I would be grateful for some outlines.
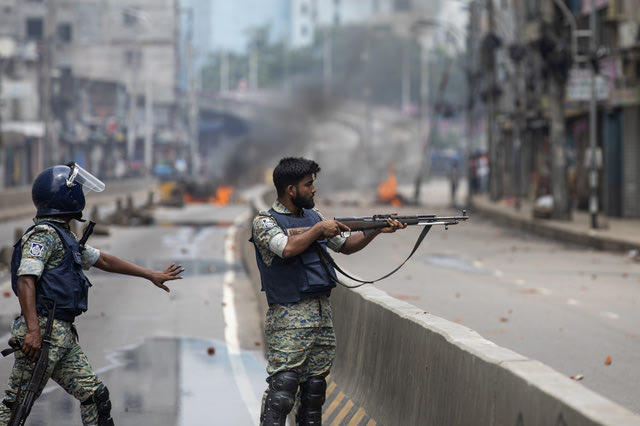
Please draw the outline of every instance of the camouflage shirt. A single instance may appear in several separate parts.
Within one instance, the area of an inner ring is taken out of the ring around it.
[[[268,212],[261,212],[254,218],[252,230],[254,241],[264,263],[268,266],[270,266],[275,255],[282,257],[284,249],[287,243],[288,239],[287,235],[270,213]],[[346,240],[346,237],[339,235],[328,240],[327,247],[331,248],[333,251],[338,252]],[[273,210],[279,213],[291,215],[292,214],[286,207],[276,200],[272,206]],[[314,210],[322,220],[326,220],[316,208]]]
[[[272,304],[267,311],[265,326],[267,333],[279,330],[303,328],[310,328],[333,327],[331,307],[327,296],[303,299],[295,303],[277,304]],[[253,239],[265,264],[269,266],[276,255],[282,257],[288,238],[285,232],[268,212],[260,212],[253,221]],[[328,240],[327,246],[337,253],[347,239],[339,235]],[[293,214],[277,200],[271,207],[277,212],[283,214]],[[314,209],[321,220],[326,220],[318,210]]]
[[[54,223],[77,239],[71,230],[69,224],[63,220],[53,217],[33,218],[36,226],[22,237],[22,256],[20,265],[17,272],[17,276],[26,275],[33,275],[40,277],[44,269],[50,269],[60,265],[64,257],[65,251],[63,243],[54,228],[40,222],[47,221]],[[87,270],[96,263],[100,255],[100,251],[86,244],[85,249],[82,253],[82,263],[83,269]]]

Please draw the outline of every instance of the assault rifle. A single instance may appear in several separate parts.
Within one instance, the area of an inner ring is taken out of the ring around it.
[[[389,226],[387,219],[392,218],[408,225],[428,226],[437,225],[443,225],[447,230],[449,225],[456,225],[461,221],[465,221],[469,218],[466,213],[466,210],[462,210],[462,216],[438,216],[434,214],[403,215],[385,214],[379,214],[371,216],[347,217],[334,217],[334,220],[338,221],[349,227],[350,231],[342,232],[343,236],[348,236],[349,232],[374,230],[384,228]],[[289,228],[285,231],[288,236],[301,234],[310,228],[308,227],[300,227],[298,228]]]
[[[44,379],[49,360],[49,351],[51,344],[51,337],[56,306],[56,301],[48,297],[40,296],[44,304],[44,300],[51,302],[52,306],[48,308],[47,321],[40,351],[34,366],[30,380],[22,402],[13,408],[11,418],[7,426],[23,426],[38,395],[38,392]],[[2,351],[2,355],[5,356],[21,348],[23,343],[13,336],[9,341],[10,349]]]
[[[348,285],[338,280],[331,278],[334,282],[350,288],[354,288],[366,284],[370,284],[386,278],[392,275],[400,269],[411,257],[416,251],[427,234],[433,225],[443,225],[447,230],[449,225],[456,225],[461,221],[465,221],[469,218],[466,213],[466,210],[462,210],[462,216],[438,216],[434,214],[414,215],[379,214],[379,215],[355,217],[335,217],[334,220],[338,221],[349,227],[350,231],[340,233],[344,236],[348,236],[352,231],[363,231],[381,229],[389,226],[387,219],[392,218],[408,225],[413,225],[424,226],[409,255],[402,263],[390,272],[379,278],[372,280],[363,280],[352,276],[339,267],[326,250],[322,250],[317,241],[313,243],[316,250],[322,262],[323,266],[327,269],[329,264],[337,271],[346,277],[358,283],[357,285]],[[299,228],[290,228],[286,230],[288,236],[304,233],[310,227],[301,227]]]

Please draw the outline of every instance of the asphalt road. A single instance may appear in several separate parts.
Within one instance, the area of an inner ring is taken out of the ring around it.
[[[119,423],[142,425],[255,424],[264,382],[264,364],[255,301],[232,242],[233,220],[241,220],[246,211],[244,206],[217,207],[191,206],[187,210],[158,209],[158,226],[130,228],[111,227],[111,235],[91,237],[93,246],[149,267],[160,268],[175,260],[186,266],[185,279],[172,283],[169,295],[138,279],[91,271],[90,311],[77,320],[81,344],[112,391],[115,418]],[[640,412],[638,356],[640,349],[638,290],[640,283],[640,265],[624,255],[590,250],[563,244],[492,224],[488,219],[472,216],[469,221],[446,230],[434,227],[416,254],[397,274],[375,285],[392,296],[404,300],[436,315],[466,325],[495,343],[547,364],[567,376],[583,376],[580,383],[636,412]],[[366,249],[351,256],[335,255],[337,262],[349,271],[368,279],[383,275],[404,260],[420,230],[416,226],[392,235],[381,235]],[[61,419],[59,425],[80,425],[77,404],[52,384],[34,407],[31,425],[46,418]],[[342,198],[346,203],[327,205],[319,195],[317,204],[328,217],[390,212],[387,206],[355,206],[349,196]],[[0,341],[6,339],[11,319],[17,312],[17,301],[13,296],[0,298]],[[423,213],[454,214],[437,196],[423,209],[404,207],[394,209],[404,214]],[[10,360],[0,360],[0,380],[5,381],[11,367]],[[0,234],[11,241],[14,223],[0,224]]]
[[[637,366],[640,359],[640,264],[623,254],[595,251],[539,238],[533,235],[494,225],[489,219],[472,216],[469,221],[449,228],[434,227],[412,259],[397,274],[374,285],[392,296],[415,305],[433,314],[469,327],[493,342],[548,365],[565,375],[581,378],[582,384],[635,412],[640,414],[640,370]],[[409,253],[420,231],[416,226],[393,234],[379,236],[364,250],[350,256],[337,254],[334,258],[343,268],[365,279],[374,279],[390,271],[403,261]],[[391,207],[357,207],[350,205],[324,205],[319,201],[318,206],[328,217],[366,215],[391,212]],[[392,208],[402,214],[429,213],[448,215],[459,213],[436,201],[419,210],[414,207]]]
[[[162,269],[172,262],[179,262],[185,267],[184,280],[169,282],[170,294],[141,279],[90,270],[89,276],[93,284],[90,294],[88,312],[76,319],[80,342],[92,364],[111,391],[115,424],[160,426],[220,424],[231,425],[256,425],[266,375],[262,349],[262,335],[254,297],[241,265],[235,245],[233,220],[243,217],[247,209],[243,206],[216,207],[196,204],[185,209],[156,209],[159,225],[147,227],[110,227],[110,236],[92,236],[90,243],[104,251],[153,269]],[[29,425],[81,425],[78,404],[51,381],[37,402],[29,419]],[[0,342],[7,341],[11,320],[19,311],[17,299],[12,295],[0,298]],[[0,378],[3,390],[12,364],[12,359],[0,360]],[[0,284],[3,294],[8,288],[7,282]]]

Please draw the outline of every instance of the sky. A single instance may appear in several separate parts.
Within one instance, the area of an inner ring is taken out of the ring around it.
[[[239,52],[244,52],[246,48],[249,28],[270,24],[272,40],[281,38],[289,31],[286,26],[289,1],[283,0],[211,0],[211,23],[210,34],[211,40],[210,45],[212,50],[217,50],[222,47]],[[441,4],[443,8],[439,19],[453,25],[460,33],[464,33],[469,14],[464,8],[465,1],[451,0],[443,0]]]
[[[284,31],[282,24],[285,18],[287,1],[244,0],[240,1],[217,0],[212,2],[212,47],[215,51],[221,47],[226,47],[236,51],[244,51],[246,47],[248,32],[251,27],[263,25],[267,23],[271,24],[272,34],[278,36],[278,31]]]

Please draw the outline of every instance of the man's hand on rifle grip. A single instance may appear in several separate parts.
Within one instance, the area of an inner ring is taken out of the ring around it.
[[[39,327],[37,329],[33,331],[29,331],[25,336],[24,342],[21,349],[22,353],[33,362],[36,362],[42,343],[42,339]]]
[[[320,228],[323,238],[330,238],[334,237],[338,235],[342,232],[349,232],[350,228],[342,223],[338,221],[334,220],[326,220],[317,223],[313,226]]]

